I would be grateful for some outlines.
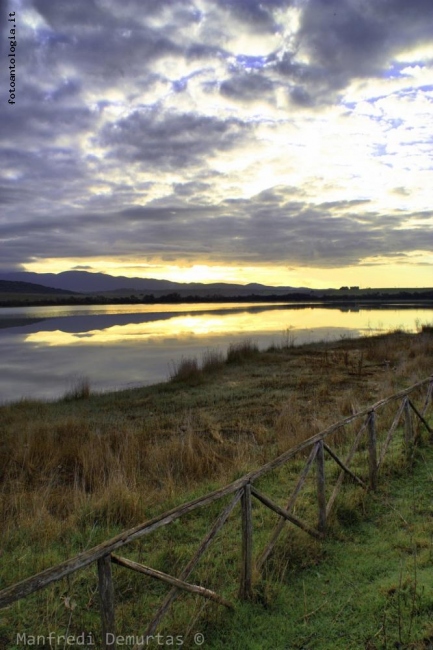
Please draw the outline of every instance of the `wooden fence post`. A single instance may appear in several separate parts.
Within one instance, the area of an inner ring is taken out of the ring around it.
[[[377,456],[376,433],[376,415],[373,409],[368,415],[368,428],[369,440],[368,444],[369,456],[369,484],[371,490],[376,490],[377,484],[377,477],[378,469]]]
[[[251,600],[253,596],[252,587],[252,511],[251,484],[247,483],[244,488],[241,499],[242,521],[242,564],[241,581],[239,593],[240,600]]]
[[[421,413],[424,416],[426,414],[429,404],[432,399],[433,395],[433,375],[430,379],[430,383],[429,383],[425,400]]]
[[[98,572],[98,583],[100,602],[100,607],[102,627],[102,648],[105,650],[115,650],[116,646],[115,633],[115,620],[114,591],[112,578],[111,561],[111,554],[108,554],[97,560]]]
[[[317,451],[316,445],[313,445],[306,464],[303,469],[300,475],[297,483],[291,495],[285,508],[287,512],[291,512],[298,495],[304,484],[311,466],[315,459]],[[287,521],[283,516],[275,527],[270,540],[266,547],[256,562],[256,567],[258,571],[260,571],[273,549],[279,536],[283,529]]]
[[[405,448],[406,456],[409,457],[412,451],[413,443],[413,431],[412,416],[408,397],[405,398],[404,405],[404,413],[405,419],[404,430],[404,434]]]
[[[316,464],[317,470],[317,491],[319,512],[318,529],[320,533],[325,533],[326,529],[326,503],[325,480],[324,453],[324,444],[322,439],[317,444]]]

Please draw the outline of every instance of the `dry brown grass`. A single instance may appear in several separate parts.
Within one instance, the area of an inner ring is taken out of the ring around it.
[[[69,391],[67,391],[64,397],[65,401],[74,400],[89,399],[91,392],[91,388],[89,378],[83,377],[76,381],[76,382]]]
[[[208,349],[202,354],[201,366],[196,357],[184,357],[178,362],[173,362],[170,374],[170,381],[174,382],[195,383],[200,383],[205,380],[204,375],[208,374],[212,374],[220,370],[224,367],[226,360],[222,352],[217,350]]]
[[[205,373],[213,373],[220,370],[224,367],[225,362],[225,358],[223,353],[218,350],[207,350],[203,353],[202,360],[202,371]]]
[[[259,352],[257,344],[250,340],[246,340],[239,342],[230,344],[227,353],[227,363],[239,363],[257,356],[258,352]]]
[[[185,359],[177,368],[176,382],[111,395],[89,396],[84,400],[71,400],[50,404],[24,402],[0,408],[0,457],[0,527],[11,541],[18,530],[39,542],[59,539],[78,528],[96,525],[125,527],[143,521],[156,506],[199,485],[205,489],[209,482],[225,483],[268,460],[342,418],[431,374],[433,366],[433,337],[428,330],[416,335],[400,334],[300,348],[288,348],[258,353],[254,345],[232,348],[230,364],[222,364],[220,356],[208,355],[209,367],[218,367],[218,374],[202,372],[198,364],[187,364]],[[342,442],[346,434],[342,431],[335,435],[335,444]],[[189,381],[197,372],[201,378],[199,384]],[[233,362],[235,357],[241,361],[249,359],[247,364]]]
[[[190,358],[182,357],[182,359],[178,362],[173,363],[170,373],[170,380],[177,382],[189,382],[201,379],[201,370],[198,361],[195,357]]]

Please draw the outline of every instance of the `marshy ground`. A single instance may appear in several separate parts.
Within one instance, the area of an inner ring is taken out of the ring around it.
[[[295,347],[290,340],[260,353],[252,342],[231,347],[226,357],[210,350],[201,361],[185,359],[173,369],[170,382],[111,394],[93,395],[85,381],[61,401],[51,403],[24,401],[0,407],[0,521],[2,530],[0,587],[4,587],[59,562],[173,506],[236,479],[335,422],[432,374],[433,362],[433,335],[430,326],[415,334],[396,332],[380,336]],[[321,576],[317,583],[329,596],[328,575],[332,570],[328,560],[336,550],[320,543],[300,538],[297,531],[278,548],[257,585],[258,603],[239,606],[234,617],[211,608],[202,613],[203,604],[188,596],[180,602],[166,625],[184,634],[198,628],[208,631],[206,648],[431,647],[426,645],[390,645],[425,637],[424,622],[417,619],[420,579],[414,588],[414,551],[417,534],[422,541],[425,569],[431,571],[433,530],[421,533],[403,512],[415,500],[408,497],[414,478],[406,490],[401,484],[400,514],[410,529],[405,538],[407,561],[404,568],[393,568],[394,580],[377,595],[383,616],[381,633],[365,632],[365,644],[359,645],[363,627],[350,646],[338,641],[349,621],[352,604],[367,596],[368,589],[361,584],[344,606],[344,589],[328,602],[340,603],[341,613],[332,608],[333,632],[328,646],[312,623],[314,618],[326,625],[325,615],[328,608],[314,596],[314,570]],[[16,648],[11,640],[16,629],[75,629],[98,629],[96,581],[90,569],[0,612],[0,647]],[[218,510],[210,507],[206,519],[188,527],[161,531],[155,542],[144,541],[134,546],[132,553],[159,569],[174,573],[186,560]],[[360,513],[387,518],[376,500],[368,511],[364,499],[349,490],[335,520],[336,539],[345,540],[345,551],[357,552],[357,534],[373,540],[368,571],[376,572],[371,562],[384,543],[362,528]],[[154,606],[164,589],[158,584],[137,597],[143,576],[118,575],[120,625],[129,630],[139,620],[143,633],[143,608]],[[296,609],[304,645],[296,645],[285,625],[265,642],[264,630],[253,632],[260,642],[237,635],[252,611],[260,626],[265,626],[264,612],[279,618],[288,607]],[[219,583],[220,575],[236,574],[237,533],[233,523],[221,541],[217,559],[194,579]],[[433,474],[432,456],[427,448],[424,452],[423,495]],[[288,493],[277,476],[267,482],[267,490],[277,498]],[[298,603],[290,602],[287,577],[304,593]],[[261,515],[255,525],[266,534],[274,522]],[[343,566],[341,570],[347,583],[362,580]],[[65,599],[74,597],[77,607],[72,610],[65,605]],[[224,642],[226,625],[231,631],[232,643]],[[188,598],[193,599],[193,621],[187,606]],[[360,617],[372,618],[368,606]],[[345,446],[344,438],[334,440],[335,445]]]

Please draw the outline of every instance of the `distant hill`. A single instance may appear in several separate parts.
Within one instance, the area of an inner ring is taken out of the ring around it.
[[[157,292],[159,294],[173,292],[180,292],[184,295],[188,293],[211,294],[224,296],[257,294],[286,294],[291,291],[300,291],[291,287],[273,287],[255,283],[244,285],[225,283],[181,283],[158,279],[134,278],[82,271],[69,271],[56,274],[49,273],[43,274],[28,272],[0,273],[0,281],[37,284],[57,290],[90,294],[94,293],[139,291],[149,293]]]
[[[74,292],[29,282],[19,281],[9,281],[0,279],[0,293],[27,294],[52,294],[73,295]]]
[[[3,306],[14,300],[21,302],[25,295],[33,295],[34,299],[28,298],[39,303],[52,300],[59,302],[52,294],[65,294],[62,300],[70,300],[70,304],[108,304],[111,299],[113,303],[151,301],[159,300],[165,303],[208,301],[219,302],[236,299],[258,301],[280,300],[302,302],[322,300],[327,301],[353,302],[362,300],[379,301],[413,300],[430,302],[433,297],[433,290],[429,288],[407,288],[361,289],[357,287],[347,287],[323,289],[296,288],[288,286],[270,286],[258,283],[243,285],[231,283],[183,283],[151,278],[134,278],[82,271],[68,271],[57,274],[42,274],[27,272],[0,273],[0,293],[9,294],[3,298]]]

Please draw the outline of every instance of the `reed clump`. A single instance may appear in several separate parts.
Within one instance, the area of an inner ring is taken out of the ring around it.
[[[182,357],[180,361],[173,363],[170,373],[170,381],[175,382],[188,382],[200,380],[202,377],[202,373],[197,358],[193,357]]]
[[[243,341],[235,343],[231,343],[228,349],[227,354],[227,364],[236,363],[240,363],[258,356],[259,350],[258,346],[253,340],[248,339]]]
[[[202,358],[202,372],[206,374],[207,373],[214,373],[220,370],[224,367],[225,363],[225,358],[223,352],[219,350],[215,350],[209,349],[204,352]]]
[[[69,391],[67,391],[63,399],[66,401],[83,400],[89,398],[91,394],[91,385],[89,379],[85,377],[82,377],[75,382]]]

